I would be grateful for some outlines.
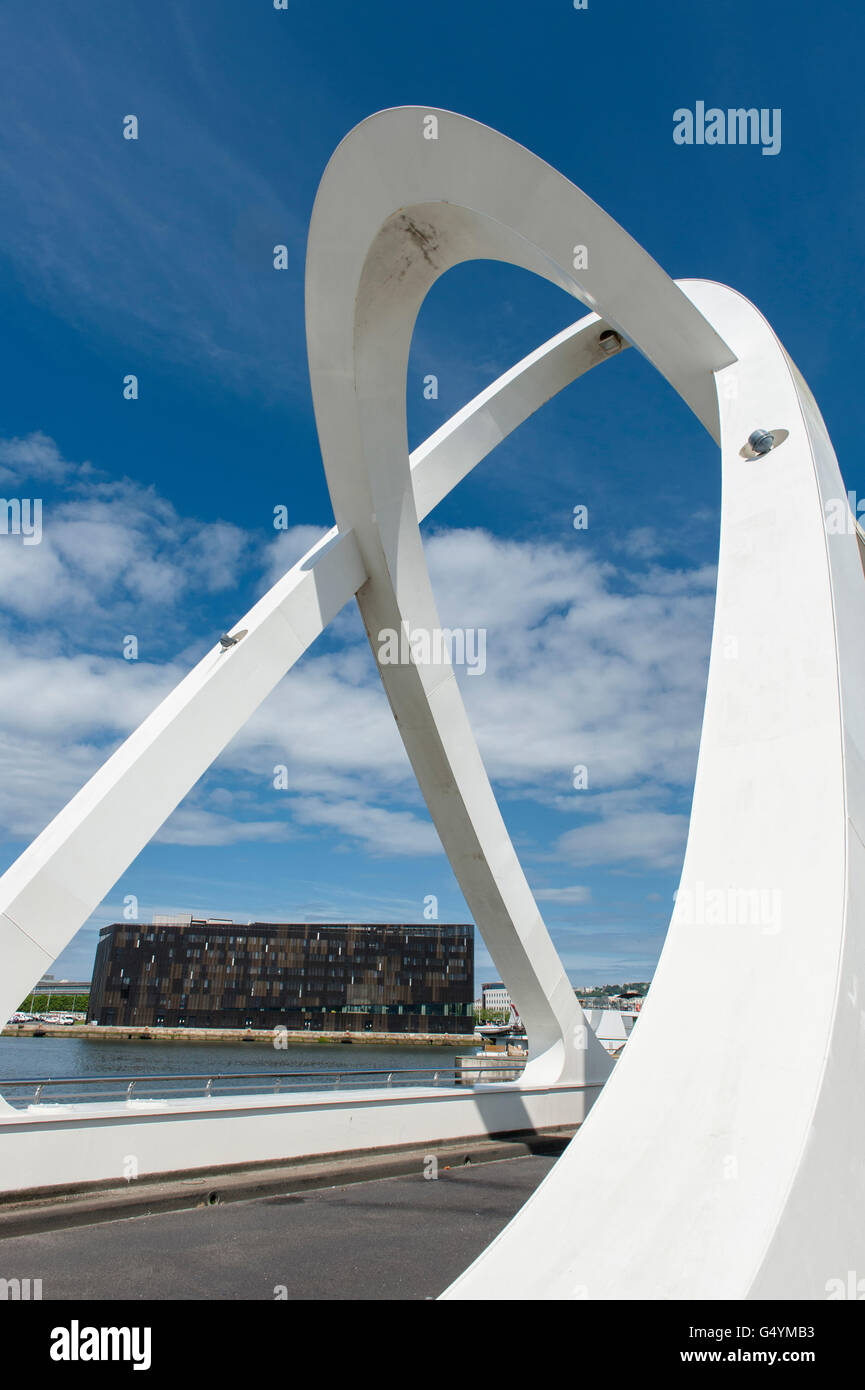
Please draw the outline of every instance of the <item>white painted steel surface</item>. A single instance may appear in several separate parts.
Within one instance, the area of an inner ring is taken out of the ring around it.
[[[750,303],[724,286],[695,282],[683,286],[735,350],[738,362],[719,373],[723,476],[720,567],[709,681],[686,856],[672,924],[639,1024],[589,1120],[553,1171],[505,1231],[444,1296],[451,1298],[506,1298],[517,1267],[527,1298],[825,1298],[830,1283],[865,1261],[865,1107],[861,1082],[865,1060],[865,940],[863,936],[865,783],[862,754],[865,745],[865,582],[855,532],[828,534],[825,504],[846,495],[827,434],[808,391],[766,322]],[[756,426],[789,429],[788,439],[763,459],[742,458],[743,445]],[[683,1046],[680,1004],[697,987],[701,1026]],[[526,1258],[538,1247],[546,1252],[542,1263]]]
[[[5,967],[0,983],[0,1018],[7,1017],[32,987],[32,981],[62,950],[132,860],[267,694],[367,578],[352,532],[333,528],[232,628],[248,635],[225,652],[217,645],[94,776],[0,879],[0,955]],[[589,314],[532,353],[480,393],[411,455],[411,474],[420,521],[496,444],[561,388],[594,366],[610,360],[597,341],[604,324]],[[74,893],[64,887],[74,871]]]
[[[7,1108],[0,1116],[0,1191],[20,1191],[95,1181],[120,1182],[129,1175],[128,1157],[134,1157],[139,1177],[192,1169],[211,1169],[229,1165],[295,1159],[535,1130],[580,1124],[595,1094],[576,1087],[529,1087],[506,1083],[451,1089],[429,1086],[305,1092],[291,1095],[214,1096],[147,1102],[144,1082],[140,1100],[63,1105],[44,1102],[29,1112]]]
[[[659,368],[722,446],[723,504],[715,633],[690,831],[677,907],[649,1000],[615,1073],[581,1131],[533,1199],[445,1296],[567,1298],[824,1297],[827,1281],[865,1264],[865,1105],[859,1080],[865,1058],[865,708],[865,585],[856,534],[828,535],[824,504],[845,494],[828,436],[806,387],[757,310],[730,289],[702,282],[673,283],[629,237],[569,181],[501,135],[451,113],[410,108],[380,113],[351,132],[328,165],[313,212],[307,274],[308,340],[317,420],[338,528],[238,624],[250,632],[236,647],[207,657],[0,880],[6,934],[0,939],[12,1008],[232,734],[351,594],[356,592],[374,651],[382,628],[439,628],[417,523],[479,459],[554,392],[605,356],[599,333],[611,326]],[[579,1010],[501,821],[449,666],[380,666],[381,676],[423,792],[470,908],[529,1031],[534,1054],[520,1087],[603,1080],[610,1064]],[[414,320],[427,289],[448,267],[477,256],[505,260],[542,274],[597,311],[524,360],[408,457],[405,422],[405,371]],[[703,1013],[699,1035],[682,1048],[678,1003],[698,983]],[[743,445],[756,427],[790,431],[783,444],[762,459],[747,458]],[[576,244],[587,246],[589,270],[572,269]],[[424,121],[434,114],[439,138],[424,140]]]
[[[425,800],[475,921],[524,1022],[532,1045],[526,1077],[534,1081],[600,1080],[610,1073],[608,1056],[587,1025],[519,863],[494,798],[450,663],[383,664],[378,658],[379,635],[387,631],[441,631],[423,550],[407,446],[405,384],[410,342],[420,304],[441,273],[462,262],[480,258],[503,260],[539,273],[599,313],[647,354],[714,433],[718,420],[712,370],[733,362],[733,355],[709,323],[647,254],[584,193],[534,155],[488,128],[451,113],[405,108],[380,113],[355,128],[335,151],[322,180],[312,213],[307,262],[307,337],[318,432],[338,528],[354,534],[368,577],[357,598],[385,690]],[[542,367],[512,376],[508,388],[515,417],[526,416],[537,399]],[[575,245],[588,246],[588,269],[575,270]],[[437,122],[436,139],[425,139],[431,113]]]

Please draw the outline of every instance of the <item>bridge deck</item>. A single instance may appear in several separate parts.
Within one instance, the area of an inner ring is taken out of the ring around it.
[[[532,1155],[440,1169],[437,1180],[425,1179],[422,1172],[341,1186],[10,1237],[0,1240],[0,1264],[20,1278],[42,1279],[45,1300],[273,1300],[279,1293],[290,1300],[421,1300],[435,1298],[490,1242],[534,1190],[556,1159],[551,1155]]]

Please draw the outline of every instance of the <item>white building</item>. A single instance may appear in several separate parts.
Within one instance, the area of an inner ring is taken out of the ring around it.
[[[512,1005],[511,997],[508,990],[500,981],[496,983],[482,985],[481,1003],[484,1010],[494,1010],[509,1011]]]

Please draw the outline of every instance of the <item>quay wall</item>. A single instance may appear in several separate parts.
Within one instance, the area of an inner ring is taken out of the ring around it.
[[[245,1041],[273,1046],[278,1038],[288,1044],[348,1043],[358,1045],[419,1046],[444,1047],[465,1046],[473,1041],[473,1033],[448,1034],[370,1032],[341,1032],[263,1029],[233,1029],[147,1026],[132,1029],[128,1026],[79,1024],[73,1025],[34,1023],[6,1026],[0,1032],[2,1037],[43,1035],[50,1036],[71,1036],[113,1041],[208,1042],[223,1042],[234,1043]]]

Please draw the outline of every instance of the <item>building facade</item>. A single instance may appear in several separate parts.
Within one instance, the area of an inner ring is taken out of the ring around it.
[[[183,922],[160,918],[149,925],[116,923],[100,931],[92,984],[89,1017],[103,1025],[306,1029],[310,1030],[471,1033],[473,1026],[474,930],[465,924],[398,925],[290,924],[253,923],[243,926],[224,921],[190,919]]]
[[[56,978],[52,975],[45,975],[37,984],[32,992],[36,995],[66,995],[87,996],[91,988],[90,980],[80,981],[74,981]]]
[[[502,982],[482,984],[481,997],[482,1009],[487,1010],[509,1011],[512,1005],[511,997],[509,992]]]

